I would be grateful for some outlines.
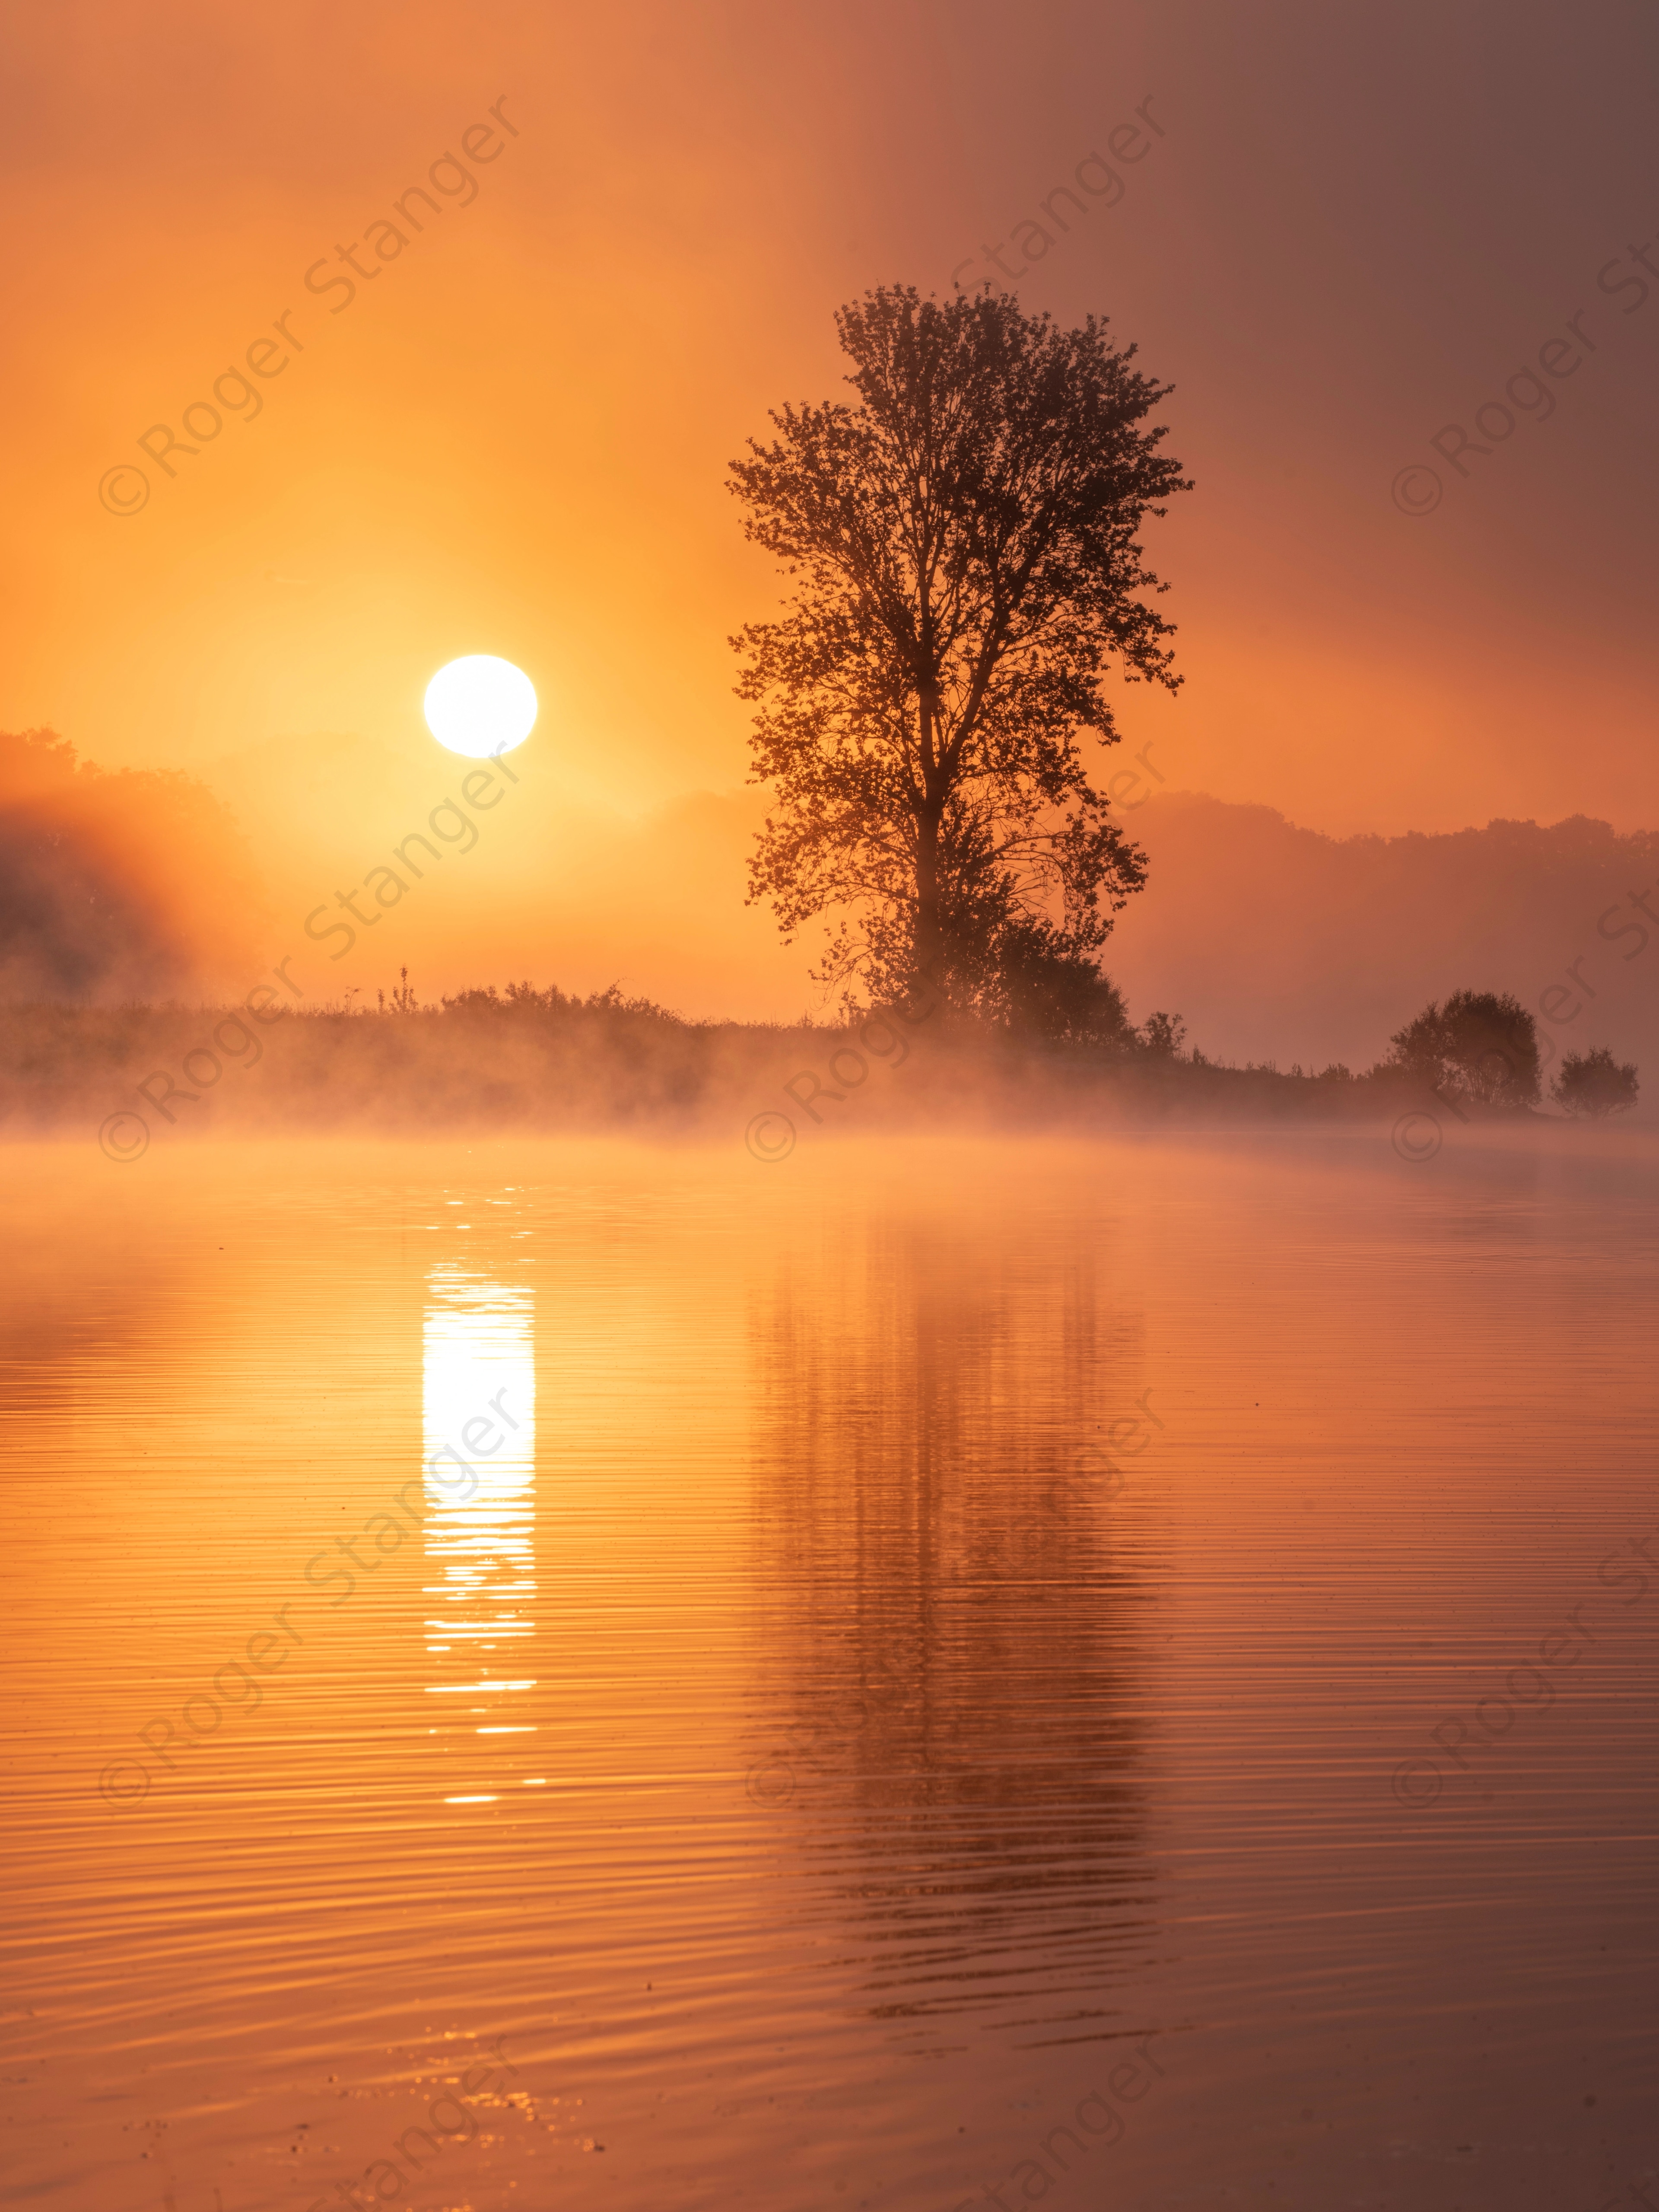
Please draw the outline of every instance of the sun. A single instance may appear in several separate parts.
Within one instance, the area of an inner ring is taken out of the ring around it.
[[[453,660],[434,674],[425,692],[424,712],[428,728],[440,743],[453,752],[473,757],[493,757],[517,746],[528,736],[538,717],[537,694],[527,676],[512,663],[491,654],[472,654]]]

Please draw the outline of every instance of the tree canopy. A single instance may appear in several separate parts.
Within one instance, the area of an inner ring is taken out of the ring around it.
[[[1432,1002],[1390,1041],[1391,1050],[1384,1066],[1419,1078],[1432,1088],[1448,1088],[1480,1105],[1516,1109],[1537,1104],[1540,1097],[1540,1060],[1534,1018],[1512,995],[1465,990],[1451,994],[1443,1003]]]
[[[776,437],[732,465],[748,538],[777,556],[794,589],[780,619],[748,624],[732,643],[748,659],[738,693],[756,702],[753,781],[774,786],[775,804],[750,862],[750,902],[769,899],[787,941],[815,916],[836,915],[817,979],[878,1000],[901,998],[925,972],[954,1006],[1051,1034],[1103,1034],[1122,1024],[1121,1004],[1095,964],[1115,914],[1145,881],[1145,861],[1092,782],[1079,735],[1118,742],[1103,684],[1108,672],[1175,689],[1166,623],[1141,595],[1163,591],[1136,539],[1144,516],[1188,483],[1145,420],[1171,388],[1141,375],[1095,317],[1069,331],[989,292],[935,301],[904,287],[875,289],[836,318],[857,403],[791,405],[771,415]]]
[[[1599,1119],[1634,1107],[1639,1091],[1637,1068],[1633,1064],[1616,1062],[1609,1048],[1599,1048],[1583,1054],[1567,1053],[1551,1086],[1551,1097],[1569,1115]]]

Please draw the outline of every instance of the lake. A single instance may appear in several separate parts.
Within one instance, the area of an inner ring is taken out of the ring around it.
[[[9,2191],[40,2212],[284,2212],[347,2199],[434,2208],[1550,2208],[1633,2204],[1655,2173],[1659,1489],[1654,1480],[1659,1147],[1647,1134],[1463,1129],[1428,1159],[1399,1158],[1383,1132],[805,1143],[787,1159],[614,1142],[183,1145],[118,1165],[86,1142],[9,1147],[4,1307],[7,1858],[0,2071]]]

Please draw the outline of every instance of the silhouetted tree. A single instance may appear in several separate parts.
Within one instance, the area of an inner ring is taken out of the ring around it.
[[[1139,1031],[1139,1040],[1144,1048],[1154,1056],[1172,1059],[1178,1057],[1186,1033],[1186,1026],[1181,1016],[1163,1012],[1155,1012],[1148,1015]]]
[[[1415,1076],[1432,1088],[1449,1089],[1482,1105],[1516,1108],[1534,1104],[1540,1100],[1540,1061],[1534,1017],[1511,995],[1465,990],[1452,994],[1442,1005],[1432,1001],[1413,1021],[1390,1039],[1391,1051],[1380,1068]]]
[[[1634,1107],[1638,1095],[1638,1068],[1632,1064],[1615,1063],[1610,1049],[1601,1047],[1584,1054],[1567,1054],[1551,1086],[1551,1097],[1570,1115],[1599,1119]]]
[[[1006,295],[960,295],[942,303],[898,287],[873,291],[836,318],[858,404],[790,406],[771,416],[779,436],[732,465],[748,538],[775,553],[798,585],[781,620],[748,625],[732,644],[749,657],[739,694],[757,702],[754,780],[776,786],[776,804],[750,864],[750,902],[769,899],[787,942],[809,918],[842,909],[817,979],[888,1000],[911,990],[923,970],[953,1004],[999,1017],[1013,1002],[1072,1021],[1079,961],[1091,966],[1116,912],[1144,880],[1144,858],[1112,820],[1078,747],[1080,731],[1117,742],[1102,682],[1112,659],[1123,678],[1175,686],[1164,622],[1137,594],[1161,589],[1135,538],[1144,514],[1188,483],[1142,422],[1169,390],[1134,371],[1095,318],[1066,332]]]

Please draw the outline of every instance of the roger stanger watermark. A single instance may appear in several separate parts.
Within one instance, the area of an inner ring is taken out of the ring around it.
[[[307,1559],[301,1575],[312,1591],[321,1595],[343,1582],[344,1589],[327,1600],[331,1611],[348,1602],[357,1588],[357,1574],[371,1574],[412,1534],[420,1534],[435,1484],[438,1504],[467,1503],[477,1491],[477,1474],[471,1462],[446,1440],[424,1462],[421,1474],[412,1477],[352,1537],[337,1537]],[[211,1675],[212,1692],[201,1689],[186,1697],[177,1714],[182,1734],[167,1714],[154,1717],[135,1736],[161,1771],[171,1776],[179,1771],[172,1753],[195,1751],[224,1725],[224,1706],[254,1711],[264,1701],[262,1678],[277,1671],[307,1640],[289,1618],[301,1599],[295,1597],[270,1613],[280,1634],[262,1626],[246,1638],[239,1655],[224,1662]],[[134,1808],[148,1800],[158,1776],[145,1761],[130,1755],[107,1762],[98,1776],[97,1794],[118,1811]],[[490,1458],[520,1423],[501,1403],[509,1395],[505,1386],[460,1431],[460,1443],[476,1457]],[[375,1557],[360,1556],[371,1540]]]
[[[1569,981],[1552,980],[1540,988],[1535,1003],[1542,1021],[1559,1030],[1571,1026],[1601,993],[1582,972],[1591,955],[1581,951],[1557,973]],[[1632,912],[1626,914],[1623,899],[1605,908],[1596,920],[1596,934],[1610,945],[1634,935],[1636,945],[1619,957],[1626,964],[1641,957],[1650,943],[1650,932],[1637,913],[1659,925],[1659,913],[1650,901],[1657,884],[1626,893]],[[1444,1130],[1437,1115],[1426,1104],[1398,1116],[1391,1132],[1391,1146],[1400,1158],[1415,1165],[1433,1158],[1441,1150]],[[1564,1073],[1575,1055],[1562,1053],[1565,1042],[1534,1020],[1534,1034],[1538,1048],[1538,1073],[1541,1078],[1560,1057]],[[1519,1071],[1515,1055],[1495,1043],[1480,1058],[1483,1069],[1503,1066],[1512,1080]],[[1458,1121],[1467,1126],[1472,1117],[1437,1084],[1427,1092]]]
[[[871,1060],[898,1067],[908,1058],[910,1047],[900,1029],[918,1027],[938,1012],[944,1000],[939,994],[922,1012],[912,1014],[896,1006],[871,1013],[847,1029],[827,1033],[841,1039],[823,1064],[830,1082],[823,1084],[814,1067],[800,1071],[781,1086],[783,1093],[818,1127],[824,1123],[817,1101],[842,1104],[869,1079]],[[754,1115],[746,1126],[744,1141],[750,1156],[763,1164],[776,1164],[794,1152],[799,1136],[795,1120],[775,1109]]]
[[[1601,1634],[1586,1625],[1583,1618],[1591,1601],[1584,1600],[1560,1616],[1565,1624],[1540,1637],[1533,1653],[1524,1653],[1504,1672],[1500,1687],[1496,1682],[1467,1710],[1448,1714],[1426,1733],[1435,1754],[1420,1753],[1396,1763],[1390,1776],[1390,1791],[1398,1802],[1413,1809],[1424,1809],[1439,1802],[1449,1780],[1478,1771],[1467,1753],[1483,1754],[1514,1730],[1519,1714],[1552,1707],[1557,1700],[1556,1671],[1573,1668],[1603,1643],[1608,1622],[1603,1618]],[[1659,1535],[1656,1534],[1631,1538],[1605,1555],[1597,1565],[1596,1578],[1602,1589],[1621,1591],[1634,1583],[1633,1593],[1620,1601],[1626,1611],[1644,1602],[1650,1586],[1643,1565],[1659,1572],[1659,1561],[1652,1548]]]
[[[174,1104],[199,1104],[203,1093],[216,1086],[225,1073],[224,1060],[248,1069],[264,1057],[264,1045],[242,1019],[242,1012],[264,1027],[279,1023],[289,1012],[270,984],[256,983],[237,1010],[225,1011],[206,1039],[183,1054],[179,1066],[182,1085],[167,1068],[151,1072],[132,1088],[143,1103],[172,1127],[179,1123]],[[409,850],[419,844],[432,864],[442,860],[434,836],[464,857],[479,842],[479,827],[453,798],[446,797],[429,812],[425,831],[413,831],[391,849],[392,856],[418,883],[426,872]],[[412,890],[397,871],[381,863],[368,870],[360,887],[335,893],[335,908],[349,914],[364,930],[374,926]],[[115,1164],[129,1164],[144,1156],[152,1138],[146,1115],[132,1109],[118,1109],[104,1117],[97,1133],[100,1151]],[[320,928],[313,926],[331,912],[325,902],[308,913],[302,926],[306,937],[320,945],[339,934],[347,941],[327,957],[337,963],[353,951],[359,934],[348,921],[330,919]],[[503,790],[487,796],[495,781],[489,769],[480,766],[469,771],[459,785],[462,798],[478,812],[493,809],[507,795]],[[286,971],[296,956],[290,951],[270,970],[296,1000],[305,994]],[[520,779],[505,763],[503,744],[487,757],[514,787]],[[371,891],[380,913],[363,915],[356,901]]]
[[[859,1698],[856,1721],[837,1740],[828,1728],[800,1723],[787,1724],[775,1733],[769,1750],[747,1768],[744,1791],[755,1805],[775,1810],[795,1800],[802,1771],[823,1779],[827,1772],[817,1754],[847,1742],[869,1723],[865,1700]],[[1150,1408],[1151,1388],[1133,1401],[1139,1411],[1095,1430],[1107,1439],[1103,1445],[1088,1438],[1077,1446],[1072,1464],[1091,1485],[1100,1485],[1091,1493],[1097,1501],[1109,1504],[1121,1496],[1129,1478],[1110,1455],[1137,1460],[1153,1441],[1152,1431],[1163,1431],[1166,1425]],[[861,1662],[881,1694],[896,1698],[903,1694],[903,1681],[879,1653],[871,1652]]]
[[[1572,377],[1601,346],[1583,326],[1589,310],[1582,307],[1561,320],[1555,331],[1516,365],[1502,386],[1503,398],[1491,397],[1476,404],[1468,416],[1474,434],[1461,422],[1449,422],[1426,441],[1443,466],[1455,471],[1458,479],[1469,480],[1477,473],[1468,457],[1478,457],[1482,470],[1498,447],[1516,434],[1521,418],[1530,417],[1540,424],[1556,411],[1555,386]],[[1641,246],[1627,245],[1626,252],[1607,260],[1596,272],[1596,288],[1607,299],[1623,301],[1628,293],[1636,295],[1619,310],[1622,319],[1636,315],[1645,307],[1651,287],[1638,270],[1659,281],[1659,267],[1648,255],[1659,243],[1659,237]],[[1395,472],[1390,495],[1396,509],[1409,517],[1424,517],[1440,507],[1446,486],[1439,471],[1425,463],[1413,463]]]
[[[285,374],[293,355],[306,353],[308,345],[292,327],[293,307],[286,307],[201,387],[212,394],[185,403],[178,417],[181,436],[167,422],[153,424],[134,441],[168,481],[179,477],[176,459],[193,466],[204,447],[219,439],[228,416],[250,425],[264,410],[264,386]],[[358,295],[358,283],[372,283],[425,231],[428,223],[444,215],[444,201],[464,210],[479,195],[478,179],[453,152],[447,149],[426,170],[426,183],[412,185],[389,204],[398,222],[382,216],[367,225],[362,236],[314,261],[304,273],[304,289],[319,299],[343,290],[345,297],[328,307],[331,317],[347,312]],[[153,484],[146,469],[123,462],[106,470],[97,486],[100,502],[113,517],[128,518],[141,513],[149,503]],[[458,143],[470,161],[479,167],[495,162],[520,132],[504,113],[507,94],[487,111],[494,124],[474,123],[461,133]],[[372,251],[369,266],[358,258]]]
[[[360,2181],[334,2183],[335,2195],[316,2198],[307,2212],[339,2212],[339,2199],[363,2212],[402,2194],[410,2177],[400,2160],[417,2177],[444,2147],[437,2138],[455,2138],[469,2143],[479,2135],[478,2117],[466,2099],[493,2092],[496,2081],[495,2067],[478,2064],[467,2069],[459,2078],[459,2094],[449,2090],[430,2101],[426,2116],[431,2127],[410,2126],[391,2146],[397,2155],[377,2158],[366,2168]],[[500,2067],[501,2085],[520,2070],[504,2057],[501,2034],[489,2046]],[[441,2118],[441,2108],[448,2106],[455,2115],[453,2120]],[[421,2149],[410,2148],[412,2139],[418,2139]]]
[[[1056,2181],[1044,2157],[1064,2176],[1069,2175],[1073,2163],[1098,2145],[1109,2148],[1122,2139],[1129,2126],[1124,2114],[1097,2088],[1079,2102],[1073,2117],[1076,2125],[1060,2124],[1052,2128],[1039,2147],[1042,2155],[1031,2154],[1016,2163],[998,2189],[983,2184],[982,2194],[960,2201],[952,2212],[984,2212],[988,2203],[1000,2212],[1018,2212],[1018,2205],[1042,2199]],[[1106,2087],[1121,2104],[1138,2103],[1166,2071],[1149,2054],[1150,2036],[1144,2036],[1133,2047],[1140,2063],[1127,2059],[1111,2069]],[[1095,2201],[1107,2203],[1104,2178],[1097,2173],[1091,2177],[1101,2193]],[[1055,2148],[1063,2137],[1067,2148]]]
[[[896,1068],[909,1058],[909,1045],[894,1024],[916,1030],[946,1002],[933,973],[924,964],[920,975],[933,995],[933,1002],[917,1013],[896,1006],[872,1010],[842,1029],[823,1031],[824,1037],[839,1039],[823,1066],[830,1081],[823,1082],[816,1067],[799,1071],[781,1087],[784,1096],[817,1127],[825,1125],[817,1101],[841,1105],[869,1079],[871,1060]],[[751,1156],[764,1165],[781,1162],[794,1152],[799,1137],[798,1123],[791,1115],[775,1109],[754,1114],[745,1127],[744,1143]],[[1167,781],[1147,757],[1158,740],[1151,739],[1133,757],[1139,766],[1116,769],[1107,786],[1106,797],[1126,811],[1137,811],[1154,794],[1152,784]],[[1145,781],[1147,787],[1138,799],[1128,796]]]
[[[1069,234],[1074,220],[1089,216],[1095,204],[1110,210],[1125,198],[1125,180],[1097,151],[1091,151],[1075,167],[1073,184],[1056,184],[1038,204],[1041,213],[1061,236]],[[1058,241],[1045,224],[1029,216],[1014,225],[1008,238],[980,247],[982,261],[1012,282],[1044,259]],[[1106,136],[1106,145],[1114,160],[1127,167],[1140,163],[1153,149],[1153,142],[1168,135],[1152,116],[1150,94],[1133,111],[1136,122],[1118,124]],[[963,290],[963,272],[975,267],[972,254],[958,263],[951,273],[953,289]],[[1006,248],[1019,257],[1019,266],[1011,269],[1002,255]],[[970,282],[992,283],[990,276],[976,276]],[[1069,211],[1056,205],[1062,200],[1069,204]]]

